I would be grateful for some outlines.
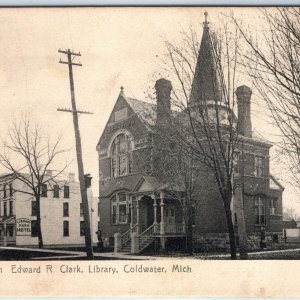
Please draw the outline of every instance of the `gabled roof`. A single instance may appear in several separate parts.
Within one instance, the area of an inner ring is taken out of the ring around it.
[[[132,192],[149,192],[158,191],[177,192],[183,192],[184,190],[183,186],[180,186],[180,184],[174,184],[172,188],[171,185],[167,183],[161,183],[156,177],[152,176],[141,176],[136,185],[133,189]]]
[[[273,189],[279,190],[283,191],[285,189],[274,176],[270,175],[270,188]]]
[[[148,127],[153,126],[155,125],[156,117],[156,105],[151,103],[142,101],[135,99],[127,97],[123,94],[123,97],[127,102],[132,109],[144,124]]]
[[[148,191],[148,192],[157,190],[157,189],[159,186],[160,185],[158,181],[155,177],[151,176],[142,176],[138,181],[136,185],[133,189],[132,192],[140,192],[138,191],[144,192]]]
[[[205,19],[203,33],[200,47],[197,60],[194,77],[192,85],[190,100],[191,104],[196,102],[200,100],[211,100],[220,101],[222,97],[220,69],[218,67],[215,48],[212,39],[209,29],[207,18],[207,13],[205,13]]]

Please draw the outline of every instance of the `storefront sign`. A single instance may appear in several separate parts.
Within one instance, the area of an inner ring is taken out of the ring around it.
[[[24,218],[20,218],[16,220],[16,235],[21,236],[30,236],[31,234],[31,220]]]

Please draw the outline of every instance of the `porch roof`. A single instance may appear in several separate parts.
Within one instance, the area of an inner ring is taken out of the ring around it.
[[[173,184],[175,185],[171,186],[170,184],[166,183],[160,183],[156,177],[152,176],[141,176],[136,185],[132,191],[132,193],[137,193],[135,194],[142,193],[146,193],[163,191],[168,192],[184,192],[184,190],[181,186]]]
[[[0,218],[0,224],[5,223],[10,223],[10,222],[14,223],[15,220],[15,216],[3,216],[1,217]]]

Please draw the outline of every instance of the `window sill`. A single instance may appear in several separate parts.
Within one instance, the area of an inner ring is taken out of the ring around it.
[[[268,178],[265,176],[258,176],[246,174],[242,175],[245,177],[255,178],[259,179],[263,179],[267,180]]]
[[[266,224],[254,224],[254,226],[258,228],[261,227],[266,227]]]
[[[134,172],[136,173],[131,173],[123,176],[113,177],[107,177],[104,179],[100,179],[99,182],[103,182],[101,183],[114,179],[118,180],[116,179],[127,177],[136,175],[140,175],[144,173],[140,172]]]

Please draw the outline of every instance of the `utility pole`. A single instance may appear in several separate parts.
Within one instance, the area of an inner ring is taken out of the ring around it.
[[[73,71],[72,66],[82,66],[82,64],[73,62],[73,58],[77,56],[81,56],[80,52],[78,53],[72,52],[70,49],[66,50],[60,50],[59,48],[58,52],[67,55],[68,60],[67,62],[60,60],[59,63],[66,64],[68,65],[69,71],[70,88],[71,96],[72,109],[58,109],[58,111],[71,112],[73,116],[74,129],[75,133],[76,149],[77,158],[80,189],[83,206],[84,223],[85,241],[87,256],[88,259],[94,259],[92,244],[90,223],[89,206],[87,194],[87,189],[84,174],[84,169],[82,157],[82,151],[80,133],[79,128],[78,115],[79,113],[86,114],[91,114],[90,112],[80,111],[76,109],[75,94],[74,86]]]

